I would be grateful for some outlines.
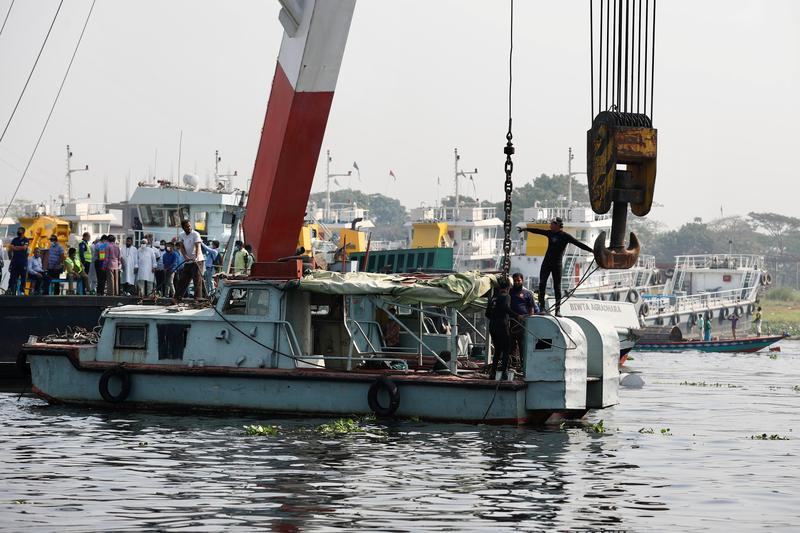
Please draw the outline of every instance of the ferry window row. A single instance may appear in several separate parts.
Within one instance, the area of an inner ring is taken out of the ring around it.
[[[204,211],[194,212],[190,219],[190,211],[188,206],[161,206],[139,205],[139,217],[142,225],[152,227],[178,227],[182,219],[187,219],[192,221],[195,228],[198,232],[202,233],[206,232],[208,213]]]

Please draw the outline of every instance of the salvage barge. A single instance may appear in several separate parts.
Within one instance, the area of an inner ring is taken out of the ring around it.
[[[495,423],[542,424],[553,416],[580,418],[588,411],[617,404],[619,339],[616,330],[600,321],[539,316],[527,317],[522,374],[505,381],[496,381],[476,372],[468,360],[480,331],[458,332],[458,316],[480,308],[496,277],[490,275],[456,274],[425,279],[408,276],[314,271],[298,280],[233,280],[222,283],[219,300],[208,306],[124,306],[107,309],[99,337],[81,345],[38,339],[22,348],[32,371],[33,392],[49,402],[133,409],[195,409],[215,412],[251,411],[285,415],[333,416],[374,413],[380,416],[415,417],[428,420]],[[451,330],[441,333],[426,327],[431,316],[450,317]],[[388,347],[383,330],[390,321],[398,326],[400,341]]]

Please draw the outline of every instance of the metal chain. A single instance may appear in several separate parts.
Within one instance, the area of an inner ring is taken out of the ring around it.
[[[509,119],[509,129],[506,136],[507,143],[503,150],[506,155],[506,159],[504,167],[505,173],[504,193],[505,191],[503,229],[504,233],[503,244],[503,251],[502,270],[504,275],[508,275],[510,268],[511,236],[512,222],[511,223],[513,182],[512,179],[513,165],[512,156],[515,152],[512,141],[513,137],[511,129],[511,119]]]
[[[503,274],[507,276],[510,269],[511,237],[511,231],[512,227],[511,220],[513,183],[512,179],[513,165],[512,156],[515,152],[512,141],[513,137],[512,132],[512,114],[513,44],[514,0],[511,0],[510,5],[509,57],[508,68],[509,72],[508,85],[508,130],[506,136],[507,141],[504,151],[506,158],[504,168],[505,174],[504,193],[505,191],[503,229],[504,233],[503,244],[503,256],[501,267]]]

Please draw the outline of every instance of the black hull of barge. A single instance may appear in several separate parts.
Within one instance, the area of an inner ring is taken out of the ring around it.
[[[135,304],[139,298],[128,296],[13,296],[5,295],[0,297],[0,380],[25,378],[16,365],[17,357],[22,346],[31,335],[42,336],[53,333],[57,330],[63,331],[68,327],[79,327],[91,329],[97,325],[102,311],[108,307],[124,304]]]

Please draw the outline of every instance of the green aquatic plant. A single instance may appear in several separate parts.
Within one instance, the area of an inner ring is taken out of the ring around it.
[[[260,425],[246,425],[242,427],[245,429],[247,435],[252,436],[274,436],[278,434],[278,427],[271,425],[264,426]]]
[[[645,427],[641,428],[637,431],[641,434],[654,434],[655,432],[653,428],[643,428]]]
[[[792,390],[796,392],[800,392],[800,385],[796,385],[792,387]]]
[[[774,353],[770,353],[769,356],[769,358],[773,360],[777,360],[778,359],[778,355]]]
[[[360,425],[359,420],[355,418],[343,418],[321,425],[316,428],[316,431],[325,435],[333,435],[364,432],[364,430]]]
[[[661,434],[665,436],[672,436],[671,431],[670,433],[670,428],[661,428],[660,431]]]
[[[773,434],[769,435],[765,433],[758,435],[754,435],[749,438],[752,440],[791,440],[787,437],[778,435],[779,434]]]
[[[604,425],[604,420],[601,419],[599,422],[592,424],[589,425],[588,430],[593,433],[595,433],[602,434],[606,432],[606,429]]]
[[[146,441],[141,441],[139,442],[138,443],[138,447],[144,447],[148,446],[148,442]]]

